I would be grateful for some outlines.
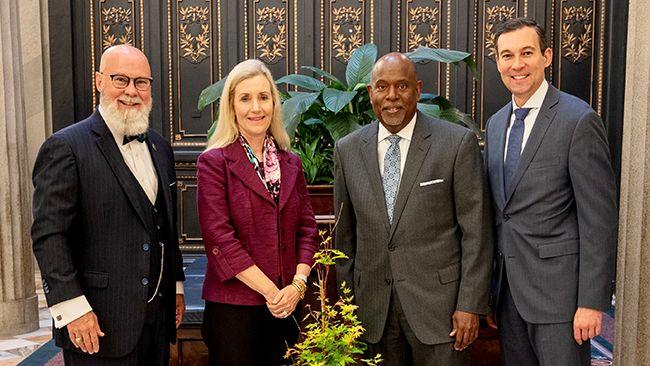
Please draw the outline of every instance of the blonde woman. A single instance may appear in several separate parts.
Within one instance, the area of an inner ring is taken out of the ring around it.
[[[198,158],[197,173],[198,185],[197,200],[200,222],[208,263],[203,290],[205,307],[202,331],[208,350],[211,365],[280,365],[287,346],[294,343],[298,335],[297,313],[299,300],[303,297],[317,244],[317,231],[300,159],[289,151],[290,140],[282,124],[279,94],[268,68],[260,60],[246,60],[235,66],[228,76],[220,102],[217,128],[208,143],[208,149]]]

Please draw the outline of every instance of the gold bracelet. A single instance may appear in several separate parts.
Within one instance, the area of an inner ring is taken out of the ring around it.
[[[305,294],[306,290],[306,285],[303,281],[296,279],[294,279],[291,284],[298,292],[301,300],[304,299]]]
[[[295,279],[292,282],[292,284],[303,296],[306,289],[306,285],[303,281]]]

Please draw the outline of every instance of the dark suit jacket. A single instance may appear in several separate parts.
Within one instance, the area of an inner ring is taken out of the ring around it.
[[[488,195],[476,136],[469,130],[450,123],[418,115],[394,207],[393,224],[389,225],[377,153],[378,121],[374,122],[340,140],[335,147],[335,212],[339,213],[334,245],[349,256],[350,260],[339,262],[336,268],[339,282],[344,281],[353,289],[359,316],[366,330],[365,341],[377,343],[381,337],[387,317],[392,287],[396,290],[407,320],[419,340],[426,344],[446,343],[454,340],[448,335],[452,328],[452,315],[455,310],[486,314],[493,250],[490,231],[491,223]]]
[[[501,278],[504,264],[513,298],[522,317],[531,323],[555,323],[571,321],[578,306],[604,310],[609,307],[617,233],[616,187],[603,123],[590,106],[578,98],[562,92],[550,85],[548,91],[521,156],[511,187],[505,192],[503,185],[503,172],[505,137],[513,106],[508,104],[490,118],[487,124],[485,153],[495,212],[498,248],[497,257],[497,279]]]
[[[143,251],[143,243],[150,243],[153,222],[146,217],[153,208],[144,206],[141,197],[144,193],[124,161],[113,136],[97,110],[90,117],[52,135],[41,147],[34,167],[33,180],[35,188],[33,204],[34,222],[32,228],[33,249],[41,270],[48,306],[83,295],[88,299],[106,336],[100,339],[99,356],[117,357],[130,352],[137,344],[143,325],[150,286],[155,286],[157,280],[149,278],[151,251]],[[181,256],[176,228],[176,182],[171,147],[161,136],[150,130],[147,142],[160,184],[170,232],[167,237],[172,238],[165,251],[166,285],[163,307],[169,321],[166,337],[171,341],[175,338],[174,314],[175,304],[175,281],[184,280]],[[65,328],[53,330],[57,345],[69,349],[74,349]],[[146,287],[141,281],[146,277],[150,280]]]
[[[208,150],[199,156],[197,167],[197,202],[201,227],[208,263],[203,289],[203,298],[208,301],[244,305],[260,305],[266,302],[264,297],[235,278],[236,274],[255,264],[276,284],[281,276],[283,286],[290,284],[296,272],[296,264],[303,263],[311,266],[314,262],[313,255],[318,248],[316,223],[300,160],[295,154],[278,149],[281,174],[279,205],[275,202],[258,176],[241,145],[237,141],[225,147]]]

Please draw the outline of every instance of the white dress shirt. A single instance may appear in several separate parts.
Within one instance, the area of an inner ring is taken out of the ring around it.
[[[117,128],[104,119],[113,136],[126,164],[140,185],[150,201],[154,206],[158,192],[158,180],[154,165],[148,148],[146,143],[133,140],[126,144],[123,144],[124,135],[119,133]],[[50,307],[50,311],[55,323],[55,328],[61,328],[90,311],[93,310],[84,295],[78,297],[58,303]],[[184,294],[183,281],[177,281],[176,286],[176,294]],[[103,118],[101,106],[98,109]]]
[[[400,136],[399,146],[400,150],[400,183],[404,170],[405,164],[417,117],[417,112],[416,112],[409,123],[397,133],[395,135]],[[390,147],[390,143],[387,138],[393,134],[389,131],[379,122],[378,139],[377,147],[379,167],[381,176],[383,177],[384,171],[384,159],[388,149]]]
[[[512,102],[513,112],[511,113],[510,122],[507,129],[504,151],[507,152],[509,135],[515,119],[514,110],[520,108],[532,108],[524,120],[524,132],[522,141],[520,154],[523,153],[523,150],[529,137],[546,95],[548,90],[548,83],[545,79],[539,87],[523,106],[517,106],[513,95]],[[504,163],[507,155],[504,153]]]

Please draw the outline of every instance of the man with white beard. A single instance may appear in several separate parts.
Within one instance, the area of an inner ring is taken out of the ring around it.
[[[146,56],[138,49],[125,44],[108,48],[102,56],[99,71],[95,74],[96,87],[100,94],[100,106],[90,117],[52,135],[41,147],[34,167],[33,178],[34,187],[32,239],[34,252],[41,271],[44,292],[54,321],[53,334],[57,346],[62,347],[66,365],[167,365],[169,361],[169,343],[175,341],[175,331],[181,321],[185,308],[182,282],[184,278],[176,228],[176,191],[173,152],[168,142],[147,126],[152,105],[151,90],[151,71]]]

